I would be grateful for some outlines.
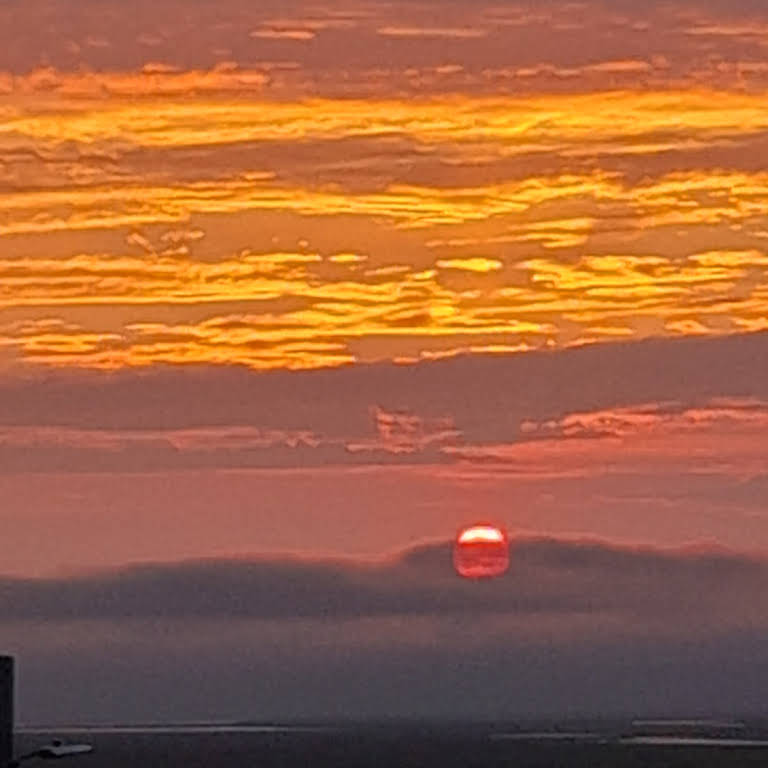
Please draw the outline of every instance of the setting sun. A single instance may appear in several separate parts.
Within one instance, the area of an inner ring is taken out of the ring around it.
[[[465,529],[459,535],[458,540],[458,544],[504,542],[505,536],[503,532],[498,528],[491,526],[473,526],[473,527]]]
[[[498,577],[506,572],[509,567],[509,548],[507,535],[503,530],[495,526],[483,524],[471,526],[462,530],[457,537],[454,547],[454,566],[458,574],[464,578],[477,579]]]

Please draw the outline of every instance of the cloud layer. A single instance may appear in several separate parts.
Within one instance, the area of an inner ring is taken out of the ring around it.
[[[376,360],[420,360],[460,353],[510,352],[618,339],[727,334],[766,329],[766,176],[761,162],[767,146],[765,12],[751,3],[616,4],[602,2],[525,4],[443,3],[437,25],[432,2],[251,5],[240,0],[179,6],[180,0],[136,3],[128,20],[120,3],[54,3],[32,0],[0,29],[15,29],[0,57],[0,345],[15,363],[105,369],[173,363],[238,363],[259,369],[332,367]]]
[[[579,621],[585,616],[673,633],[701,628],[717,632],[734,627],[762,627],[768,616],[757,597],[768,590],[768,565],[760,559],[726,553],[622,548],[599,541],[576,541],[522,538],[513,540],[513,566],[506,576],[481,585],[458,578],[451,568],[451,544],[428,544],[382,561],[286,559],[226,560],[136,566],[117,572],[51,580],[4,579],[0,588],[3,621],[79,622],[160,619],[320,620],[333,622],[397,616],[420,617],[480,616],[529,622],[530,627],[552,618]]]
[[[764,438],[768,415],[766,335],[752,334],[714,339],[650,340],[508,356],[472,355],[416,365],[377,364],[322,371],[257,373],[245,367],[173,367],[95,375],[90,372],[17,370],[0,380],[0,522],[7,533],[0,540],[0,574],[49,575],[63,568],[278,552],[378,555],[423,538],[441,538],[468,521],[491,517],[515,530],[554,534],[586,534],[653,545],[712,540],[734,548],[766,551],[768,524],[764,506],[768,468]]]
[[[759,439],[768,418],[768,344],[763,333],[722,338],[597,345],[570,350],[495,356],[468,356],[417,365],[367,365],[324,371],[255,373],[243,367],[169,368],[138,372],[124,371],[96,377],[88,373],[9,376],[0,385],[0,450],[4,455],[0,472],[91,471],[144,471],[203,468],[261,468],[386,464],[456,463],[491,458],[511,450],[519,462],[556,444],[576,443],[591,451],[613,450],[619,440],[629,452],[649,449],[653,441],[667,459],[678,452],[675,442],[720,441],[712,462],[732,460],[731,450],[746,458],[750,440],[755,440],[755,460],[759,460]]]
[[[489,583],[467,583],[452,574],[449,545],[431,543],[380,561],[271,559],[161,565],[44,581],[4,580],[0,586],[4,632],[25,668],[22,707],[25,719],[66,719],[78,714],[103,722],[120,717],[147,720],[163,715],[178,720],[208,712],[251,718],[352,715],[379,714],[496,717],[545,713],[563,716],[578,702],[581,715],[689,711],[754,713],[762,652],[758,640],[768,621],[762,598],[768,586],[766,561],[726,552],[626,548],[605,542],[523,538],[513,541],[513,565],[507,576]],[[119,682],[122,692],[96,714],[94,692]],[[82,681],[68,693],[41,697],[42,669],[48,676],[48,689],[58,690],[74,674]],[[196,686],[209,697],[204,708]]]

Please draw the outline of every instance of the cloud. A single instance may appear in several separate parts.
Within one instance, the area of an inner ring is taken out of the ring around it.
[[[407,410],[389,412],[377,406],[370,408],[371,422],[365,431],[332,438],[308,429],[291,431],[243,426],[230,426],[169,430],[116,430],[51,427],[0,427],[0,473],[55,472],[150,472],[209,468],[238,469],[357,466],[394,464],[427,465],[496,463],[499,471],[511,469],[520,474],[580,475],[595,474],[684,474],[696,471],[742,478],[768,471],[762,448],[762,436],[768,426],[768,404],[739,399],[723,404],[713,401],[690,407],[675,402],[571,414],[538,422],[527,419],[509,426],[506,436],[496,432],[491,442],[476,434],[470,442],[451,416],[426,418]],[[716,452],[705,449],[716,440],[718,447]]]
[[[64,205],[66,190],[31,195],[8,233],[32,251],[35,236],[42,249],[47,236],[66,240],[104,225],[114,238],[126,241],[122,229],[129,225],[128,245],[139,253],[93,251],[70,256],[13,255],[0,260],[0,297],[6,308],[58,307],[64,320],[72,308],[103,307],[82,327],[82,344],[61,344],[10,334],[2,341],[18,346],[22,356],[39,363],[108,367],[166,362],[244,362],[256,367],[320,367],[364,360],[450,354],[485,347],[522,349],[602,340],[619,332],[637,338],[655,335],[716,335],[763,328],[766,263],[758,202],[767,182],[762,176],[734,172],[702,176],[676,173],[635,186],[610,174],[529,178],[494,187],[463,189],[390,186],[385,193],[313,191],[289,188],[261,174],[249,182],[109,190],[116,207],[112,212],[103,208],[101,186],[77,193],[66,218],[50,215],[47,204]],[[247,226],[271,218],[312,228],[326,241],[324,251],[286,252],[247,248],[222,252],[215,233],[234,220],[243,223],[226,237],[240,239]],[[311,306],[306,310],[271,314],[253,306],[242,332],[226,331],[227,312],[191,324],[182,319],[192,305],[289,300],[300,296]],[[341,243],[332,244],[330,223],[349,222],[356,239],[377,236],[366,270],[334,267]],[[106,306],[134,304],[134,320],[103,335],[96,316],[112,321]],[[394,244],[406,242],[411,268],[386,274]],[[159,304],[178,303],[177,322],[153,322]],[[722,234],[724,220],[730,233],[720,249],[705,243],[711,234]],[[167,234],[185,230],[208,236],[168,241]],[[377,337],[387,337],[389,350],[376,352]],[[564,207],[582,215],[553,218]],[[160,229],[152,241],[136,230]],[[642,228],[645,222],[660,228],[656,235]],[[662,233],[670,241],[660,248],[656,237]]]
[[[472,28],[440,27],[417,27],[387,26],[377,30],[378,34],[385,37],[407,38],[444,39],[456,40],[481,38],[487,35],[488,31],[484,29]]]
[[[459,43],[467,77],[449,81],[446,89],[498,90],[498,83],[489,88],[481,73],[510,67],[532,70],[548,65],[551,69],[535,87],[545,91],[553,87],[584,88],[579,76],[560,76],[603,61],[637,61],[651,50],[673,63],[658,74],[636,69],[595,71],[597,87],[612,87],[618,74],[637,84],[716,82],[738,87],[739,78],[717,66],[746,54],[760,61],[761,40],[752,30],[765,27],[765,10],[750,2],[730,3],[688,0],[672,8],[660,2],[641,6],[592,0],[588,12],[563,0],[539,3],[535,8],[464,0],[443,4],[437,16],[433,2],[364,3],[354,0],[342,4],[293,2],[249,4],[241,0],[222,0],[214,16],[206,5],[189,8],[180,0],[167,0],[160,7],[148,0],[140,1],[129,19],[118,2],[53,5],[34,0],[20,9],[6,9],[0,20],[14,24],[14,35],[7,38],[0,65],[12,77],[31,71],[43,61],[59,71],[140,71],[148,55],[183,72],[208,72],[224,57],[245,67],[266,47],[273,62],[296,58],[297,68],[270,78],[269,90],[281,94],[403,92],[426,93],[441,87],[423,73],[455,62],[455,51],[445,44]],[[714,42],[718,56],[702,57],[700,41]],[[47,77],[39,85],[56,87]]]
[[[686,407],[678,403],[660,404],[585,413],[573,413],[559,420],[551,420],[543,423],[525,422],[521,427],[524,433],[535,437],[550,438],[554,437],[575,439],[596,438],[627,438],[647,434],[684,434],[692,440],[695,432],[707,432],[716,426],[718,432],[749,430],[761,431],[768,428],[768,403],[754,400],[732,400],[725,399],[712,401],[704,406]]]
[[[763,203],[768,183],[757,159],[763,155],[767,122],[759,91],[710,93],[688,88],[627,89],[570,94],[497,93],[491,98],[475,93],[410,97],[235,99],[243,70],[225,62],[197,82],[195,72],[157,61],[132,74],[108,69],[35,71],[13,76],[0,145],[2,181],[12,193],[1,196],[3,258],[0,262],[0,311],[56,313],[70,329],[78,310],[80,332],[3,337],[27,362],[105,368],[163,363],[236,361],[261,369],[322,367],[381,359],[420,359],[487,350],[519,350],[600,340],[615,336],[722,334],[764,328],[766,277]],[[291,304],[299,296],[310,305],[306,311],[275,314],[253,305],[237,332],[224,324],[249,301]],[[269,254],[293,251],[303,243],[312,260],[262,271]],[[184,97],[151,95],[176,78]],[[366,254],[366,270],[340,261],[340,254]],[[109,309],[134,304],[120,328]],[[162,239],[182,231],[202,233],[203,238]],[[124,95],[146,92],[142,109]],[[635,58],[605,60],[621,70]],[[205,311],[202,305],[230,303],[231,309]],[[133,89],[131,77],[147,84]]]
[[[583,616],[593,616],[597,622],[624,621],[627,627],[666,634],[690,633],[696,629],[712,632],[768,625],[768,613],[754,597],[768,589],[768,562],[734,553],[690,550],[659,550],[622,547],[599,541],[512,538],[513,566],[505,577],[480,586],[459,579],[452,571],[450,544],[427,544],[381,561],[275,559],[233,560],[135,566],[115,572],[45,580],[6,579],[0,583],[0,614],[4,623],[44,620],[50,622],[150,619],[218,619],[281,620],[304,619],[334,621],[399,616],[437,617],[455,615],[504,618],[514,623],[525,617],[530,627],[556,617],[578,624]]]
[[[436,265],[442,269],[453,269],[484,273],[496,270],[501,269],[503,265],[500,261],[478,257],[466,259],[451,259],[437,260]]]
[[[527,139],[524,149],[539,141],[547,148],[557,148],[561,143],[590,144],[607,141],[618,144],[638,144],[638,137],[716,138],[727,134],[736,139],[767,128],[760,95],[722,91],[714,101],[707,92],[691,89],[606,92],[600,90],[578,94],[475,95],[439,95],[419,102],[390,96],[365,99],[262,100],[231,105],[196,99],[150,101],[157,117],[151,124],[144,117],[144,112],[120,96],[143,80],[114,75],[116,93],[95,111],[90,101],[59,102],[60,109],[41,114],[31,107],[18,106],[2,131],[5,141],[27,138],[32,141],[59,140],[88,142],[118,139],[139,146],[225,145],[240,141],[269,141],[387,135],[397,133],[430,142],[503,141]],[[148,73],[144,76],[149,92],[166,77],[187,79],[185,91],[207,90],[193,81],[199,73]],[[210,86],[231,77],[234,89],[245,85],[237,79],[249,74],[235,67],[222,65],[210,75]],[[65,73],[55,76],[61,79],[62,96],[75,96],[91,76]],[[95,90],[110,90],[108,77],[102,74],[103,81],[94,80]],[[212,118],[219,124],[216,133],[209,131]],[[24,78],[17,80],[21,94],[26,91]],[[545,116],[554,112],[558,115],[556,125]],[[521,153],[513,144],[506,151]],[[615,62],[603,66],[626,66]],[[222,87],[224,96],[230,89]]]
[[[489,583],[467,583],[453,574],[447,544],[425,544],[379,561],[268,559],[161,564],[57,579],[0,581],[0,603],[5,647],[19,652],[25,687],[20,691],[20,715],[28,722],[198,720],[215,711],[218,719],[367,716],[493,717],[592,715],[748,714],[760,711],[764,636],[768,622],[763,599],[768,583],[767,561],[735,553],[689,549],[665,550],[624,547],[604,541],[522,538],[513,540],[513,565],[507,576]]]
[[[95,72],[87,73],[74,73],[66,70],[60,71],[50,67],[41,67],[24,74],[11,77],[9,89],[17,96],[41,94],[56,94],[64,98],[88,100],[108,95],[114,98],[125,98],[132,94],[141,98],[182,98],[187,94],[249,92],[262,93],[270,80],[268,73],[263,69],[242,69],[234,62],[220,62],[206,70],[185,70],[160,62],[149,61],[143,64],[138,71],[112,71],[107,74]]]
[[[285,40],[303,42],[307,42],[315,39],[316,34],[313,30],[304,28],[275,28],[267,27],[254,30],[250,33],[251,38],[258,39]]]
[[[584,67],[589,71],[607,73],[646,73],[652,71],[652,65],[648,62],[641,60],[617,60],[613,61],[606,61]]]
[[[615,343],[556,351],[541,351],[523,355],[464,357],[410,366],[383,363],[325,371],[257,373],[238,366],[197,366],[115,371],[107,376],[75,371],[47,371],[41,375],[7,376],[0,381],[0,424],[7,426],[64,426],[80,429],[183,429],[202,426],[249,426],[269,430],[307,430],[333,438],[365,434],[371,427],[370,408],[376,406],[388,412],[403,411],[429,419],[450,417],[469,438],[486,440],[499,433],[506,436],[524,420],[542,421],[568,414],[674,401],[692,406],[723,397],[768,399],[768,335],[758,333],[711,339],[648,340],[638,343]],[[497,402],[503,418],[492,424],[487,419],[487,402]],[[482,397],[476,397],[478,382],[482,382]],[[204,414],[194,404],[206,402]]]

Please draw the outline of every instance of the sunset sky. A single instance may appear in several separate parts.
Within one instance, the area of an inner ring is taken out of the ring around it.
[[[456,713],[480,700],[490,712],[645,710],[762,706],[749,657],[768,618],[768,327],[768,9],[762,0],[515,2],[511,0],[25,0],[0,4],[0,649],[16,652],[29,672],[20,710],[28,722],[123,718],[138,720],[383,711]],[[445,543],[461,525],[479,520],[509,529],[514,565],[479,601],[451,572]],[[46,694],[46,679],[78,673],[88,682],[59,700]],[[610,692],[588,669],[598,648],[621,682]],[[464,683],[456,653],[495,690]],[[195,653],[209,659],[217,674],[202,681],[192,671]],[[520,700],[505,698],[506,682],[527,673]],[[456,711],[444,703],[448,691],[464,691]]]

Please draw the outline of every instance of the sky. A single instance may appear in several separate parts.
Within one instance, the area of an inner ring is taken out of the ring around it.
[[[135,0],[25,0],[0,7],[0,640],[20,661],[19,716],[27,723],[381,715],[467,716],[768,711],[764,702],[768,569],[768,177],[763,160],[768,150],[768,10],[762,0],[515,2],[508,0]],[[513,563],[505,578],[483,585],[463,583],[451,570],[449,542],[460,526],[483,520],[509,529]]]

